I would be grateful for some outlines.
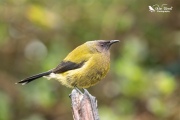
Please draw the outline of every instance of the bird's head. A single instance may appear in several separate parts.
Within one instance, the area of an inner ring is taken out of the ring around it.
[[[93,40],[95,41],[90,41],[86,42],[86,43],[90,49],[94,52],[109,52],[109,49],[112,44],[119,42],[119,40]]]

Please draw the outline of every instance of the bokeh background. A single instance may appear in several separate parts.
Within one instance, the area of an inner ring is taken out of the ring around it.
[[[15,85],[14,83],[30,75],[51,69],[60,63],[61,60],[72,50],[77,46],[89,40],[105,39],[109,40],[114,39],[118,39],[122,41],[118,44],[114,45],[111,50],[111,69],[106,78],[95,86],[88,89],[90,93],[96,97],[98,101],[98,107],[101,120],[180,120],[180,0],[137,0],[68,0],[0,0],[0,120],[72,120],[71,106],[71,102],[68,96],[72,90],[61,85],[56,81],[51,80],[49,81],[43,78],[25,86]],[[152,6],[156,4],[160,5],[167,4],[167,7],[173,7],[172,11],[166,13],[150,12],[148,6]]]

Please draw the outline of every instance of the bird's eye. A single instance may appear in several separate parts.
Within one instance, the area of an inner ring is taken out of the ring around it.
[[[105,47],[104,46],[103,42],[102,44],[100,44],[101,47]]]

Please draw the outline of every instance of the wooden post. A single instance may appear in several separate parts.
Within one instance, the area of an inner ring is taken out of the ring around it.
[[[89,93],[86,89],[84,89],[84,93],[85,94],[81,93],[75,89],[73,89],[70,95],[70,96],[72,103],[72,111],[74,120],[99,120],[98,110],[97,107],[97,102],[96,98]]]

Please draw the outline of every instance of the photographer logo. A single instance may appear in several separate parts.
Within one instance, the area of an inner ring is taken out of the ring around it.
[[[157,4],[156,4],[152,6],[147,6],[149,7],[149,11],[152,12],[161,12],[165,13],[166,12],[170,12],[171,11],[173,7],[171,6],[170,8],[167,4],[163,4],[160,6]]]

